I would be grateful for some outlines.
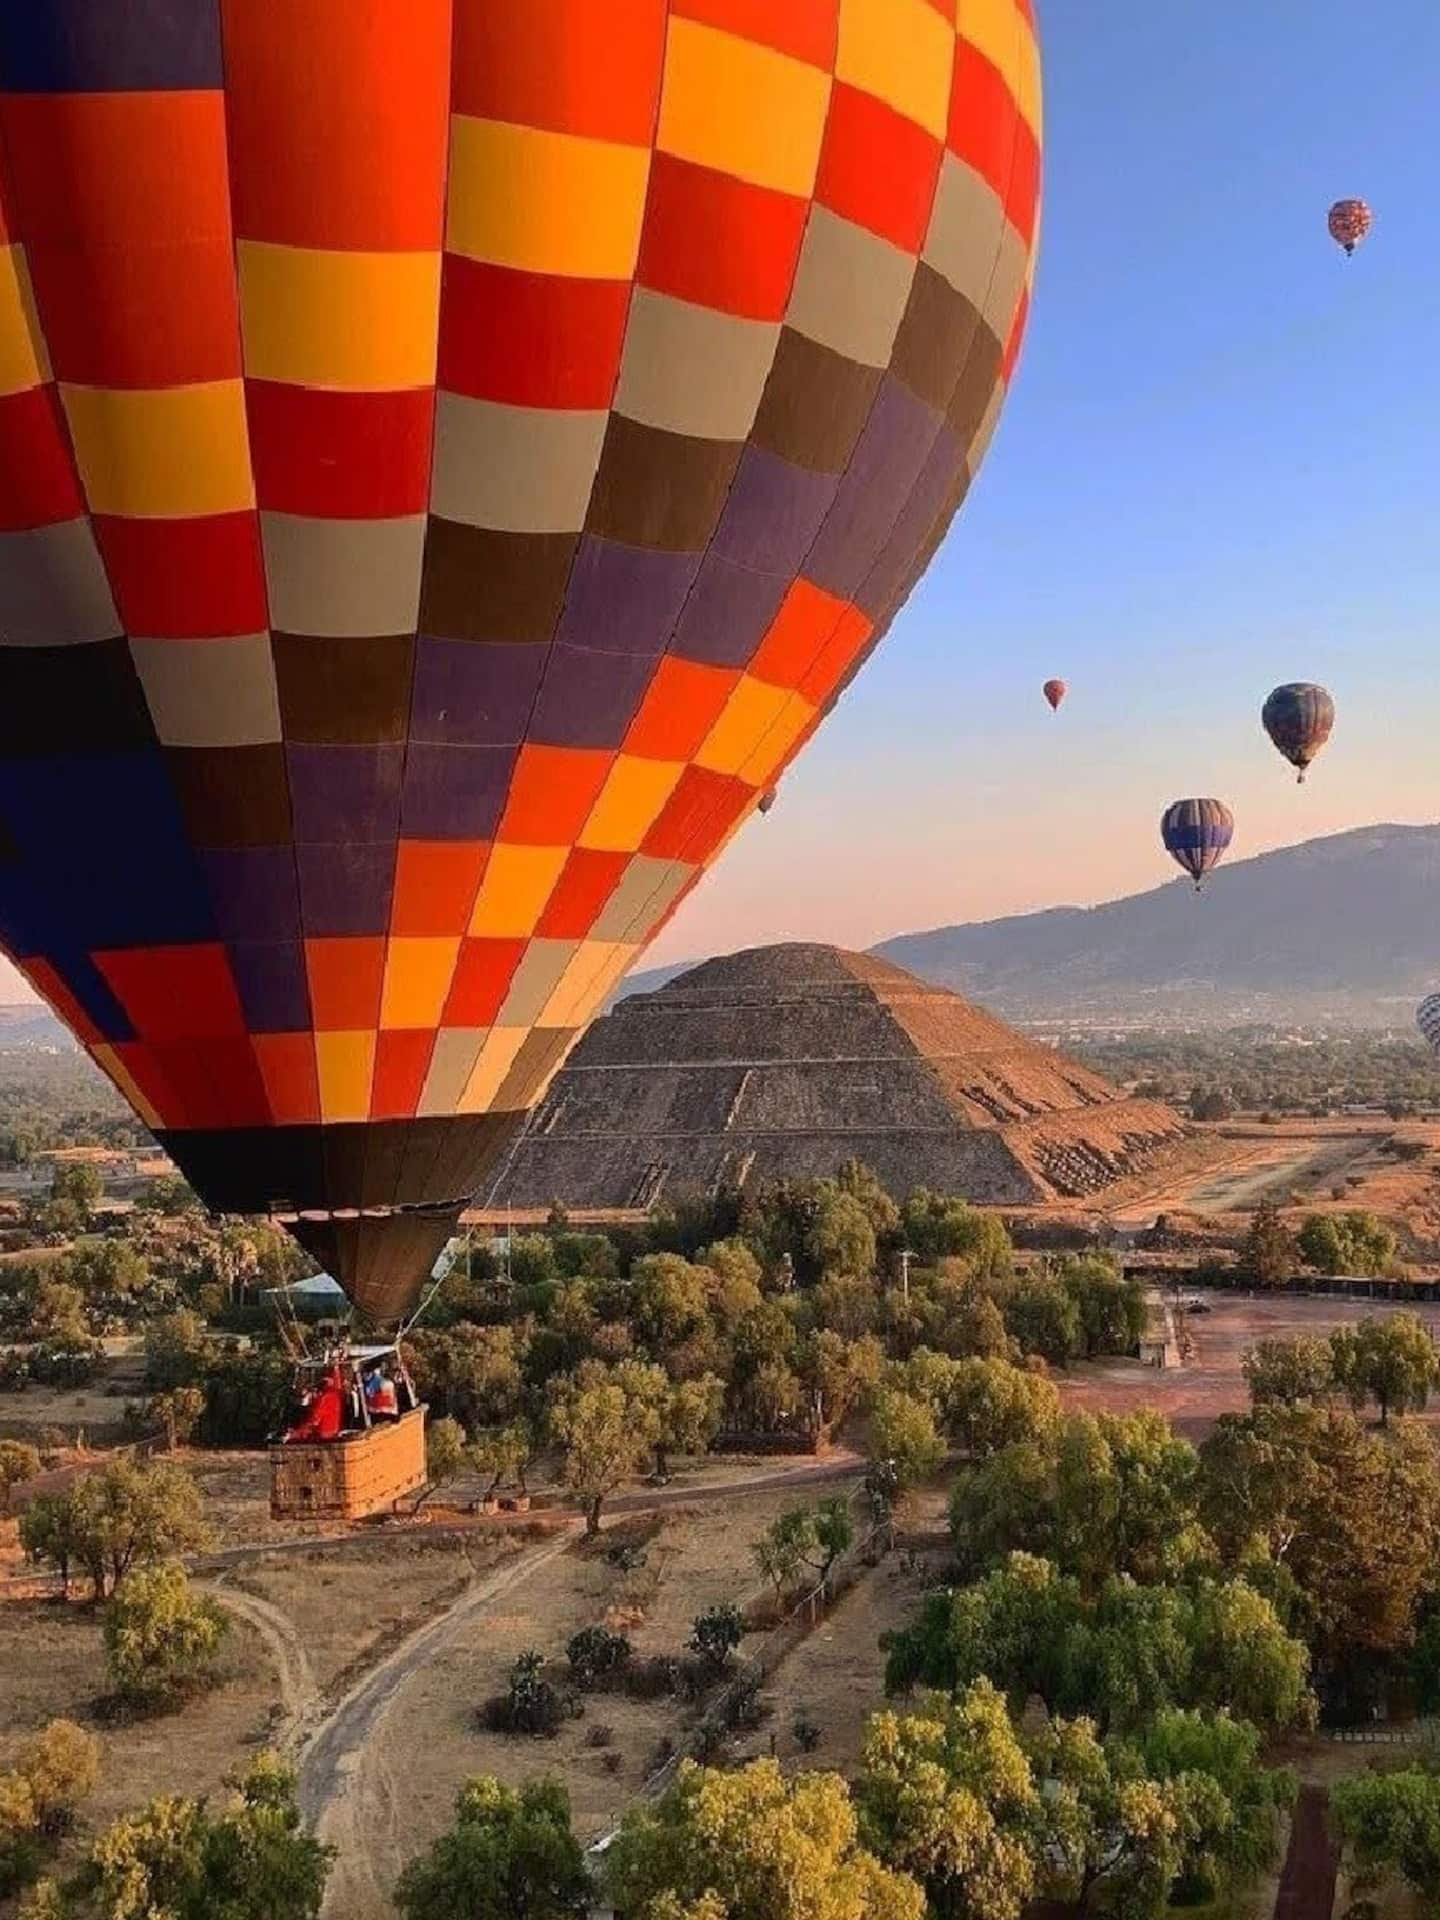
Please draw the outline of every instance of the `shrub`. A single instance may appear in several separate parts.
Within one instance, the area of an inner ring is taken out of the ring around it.
[[[35,1447],[13,1440],[0,1440],[0,1513],[9,1513],[14,1488],[40,1473],[40,1455]]]
[[[680,1663],[665,1656],[654,1656],[647,1659],[630,1661],[621,1669],[620,1678],[622,1690],[627,1697],[643,1701],[667,1697],[680,1691],[682,1677]]]
[[[695,1618],[688,1645],[712,1673],[724,1671],[747,1629],[739,1608],[729,1602],[710,1607]]]
[[[801,1709],[792,1723],[792,1733],[801,1751],[806,1754],[814,1752],[821,1743],[822,1729]]]
[[[596,1723],[588,1729],[584,1744],[589,1749],[603,1749],[611,1746],[614,1738],[614,1728],[608,1724]]]
[[[630,1641],[623,1635],[610,1632],[602,1626],[597,1625],[582,1630],[571,1638],[567,1645],[566,1654],[572,1677],[576,1685],[584,1691],[590,1691],[613,1680],[630,1662],[633,1650]]]
[[[510,1671],[506,1694],[492,1697],[481,1709],[481,1722],[489,1730],[538,1737],[553,1738],[569,1712],[565,1699],[544,1674],[544,1658],[534,1649],[521,1653]]]
[[[194,1594],[184,1568],[172,1562],[128,1573],[106,1608],[103,1631],[107,1665],[116,1697],[132,1705],[155,1707],[179,1700],[206,1682],[229,1621],[217,1602]]]

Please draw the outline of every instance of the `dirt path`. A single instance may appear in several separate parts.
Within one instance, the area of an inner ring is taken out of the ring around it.
[[[274,1744],[280,1751],[290,1753],[322,1718],[323,1700],[307,1652],[289,1616],[262,1599],[229,1586],[223,1579],[200,1586],[229,1612],[250,1624],[263,1640],[277,1671],[283,1719],[275,1733]]]
[[[474,1584],[449,1609],[414,1633],[349,1690],[311,1737],[300,1759],[300,1799],[302,1810],[321,1838],[339,1850],[327,1891],[324,1913],[353,1920],[392,1911],[380,1877],[399,1854],[399,1812],[394,1780],[385,1763],[383,1744],[374,1738],[387,1710],[406,1681],[497,1599],[544,1568],[571,1544],[573,1527]]]
[[[1331,1920],[1337,1878],[1338,1854],[1330,1836],[1328,1821],[1329,1796],[1325,1788],[1308,1784],[1301,1788],[1294,1815],[1289,1846],[1274,1909],[1275,1920]]]

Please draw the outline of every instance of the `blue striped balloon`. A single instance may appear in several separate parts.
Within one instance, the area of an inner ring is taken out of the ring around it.
[[[1298,769],[1298,781],[1304,783],[1306,770],[1327,742],[1334,726],[1335,710],[1333,699],[1325,687],[1312,683],[1288,683],[1274,688],[1262,707],[1262,723],[1272,742],[1284,757]]]
[[[1234,831],[1233,815],[1224,803],[1214,798],[1189,798],[1174,802],[1164,812],[1161,822],[1161,838],[1166,849],[1180,866],[1194,879],[1197,892],[1201,890],[1204,875],[1217,865],[1230,845]]]

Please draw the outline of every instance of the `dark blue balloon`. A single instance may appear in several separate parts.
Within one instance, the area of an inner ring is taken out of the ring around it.
[[[1220,861],[1233,839],[1234,818],[1222,801],[1211,798],[1192,798],[1176,801],[1164,811],[1161,823],[1161,837],[1166,850],[1195,881],[1198,892],[1204,875]]]

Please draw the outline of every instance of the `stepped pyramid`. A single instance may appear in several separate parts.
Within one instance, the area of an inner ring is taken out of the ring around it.
[[[820,944],[787,944],[749,950],[701,964],[654,992],[629,997],[592,1026],[538,1108],[486,1201],[489,1207],[649,1208],[667,1194],[831,1174],[851,1156],[864,1161],[897,1197],[922,1185],[992,1205],[1021,1206],[1093,1194],[1147,1163],[1186,1132],[1180,1117],[1161,1104],[1125,1098],[1099,1075],[1025,1037],[949,990],[927,984],[889,961]]]

